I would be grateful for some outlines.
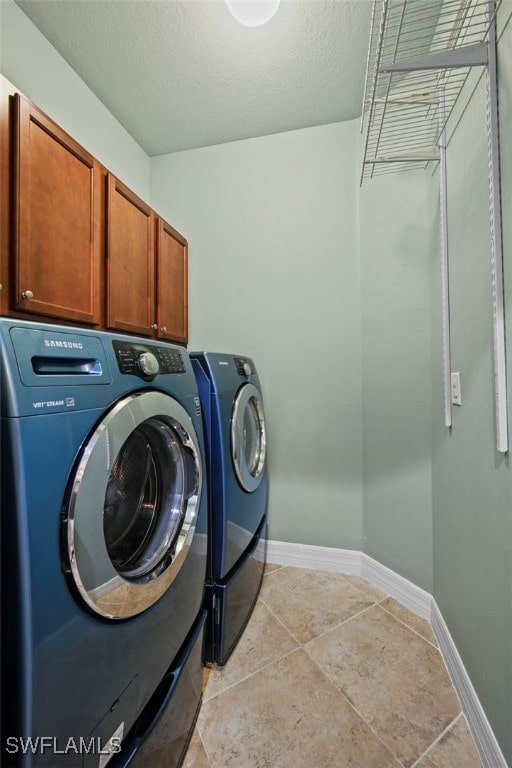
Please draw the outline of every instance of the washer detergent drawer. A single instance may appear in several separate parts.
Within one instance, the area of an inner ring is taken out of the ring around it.
[[[51,326],[44,330],[14,327],[9,330],[15,352],[21,381],[28,387],[59,387],[92,383],[107,385],[112,383],[112,376],[103,343],[100,337],[82,333],[78,330],[62,332],[58,332]]]

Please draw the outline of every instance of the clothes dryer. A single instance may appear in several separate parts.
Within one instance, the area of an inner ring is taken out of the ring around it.
[[[1,415],[2,481],[2,766],[125,767],[164,715],[175,740],[168,747],[166,765],[175,766],[180,762],[201,700],[204,611],[202,607],[207,555],[207,499],[203,489],[203,444],[201,414],[196,382],[188,355],[179,347],[121,335],[1,318],[0,323],[2,350]]]
[[[205,604],[208,614],[205,636],[205,661],[223,665],[234,648],[249,618],[259,592],[266,558],[268,482],[267,461],[267,436],[261,385],[253,360],[245,356],[211,352],[191,352],[191,357],[199,389],[204,421],[209,488],[209,544]]]

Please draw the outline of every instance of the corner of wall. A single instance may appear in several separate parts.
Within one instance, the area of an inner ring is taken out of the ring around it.
[[[0,34],[0,72],[14,85],[112,172],[145,200],[150,201],[150,165],[149,156],[103,104],[16,4],[13,0],[0,0],[1,15]]]

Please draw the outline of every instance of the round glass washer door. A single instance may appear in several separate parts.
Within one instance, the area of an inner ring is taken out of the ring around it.
[[[252,384],[246,383],[238,391],[233,406],[231,424],[231,452],[233,465],[238,482],[245,492],[254,492],[262,480],[266,457],[266,431],[263,404],[259,390]]]
[[[171,585],[185,561],[195,530],[201,490],[202,474],[199,445],[192,421],[183,407],[171,397],[159,392],[131,394],[117,403],[99,424],[84,446],[72,479],[64,526],[65,567],[87,607],[103,617],[114,620],[124,619],[137,615],[155,603]]]

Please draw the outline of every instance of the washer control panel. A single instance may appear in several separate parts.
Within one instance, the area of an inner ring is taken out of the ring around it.
[[[159,374],[166,374],[185,373],[186,370],[181,351],[175,347],[153,346],[116,340],[112,342],[119,368],[121,373],[135,375],[146,380],[152,380]]]

